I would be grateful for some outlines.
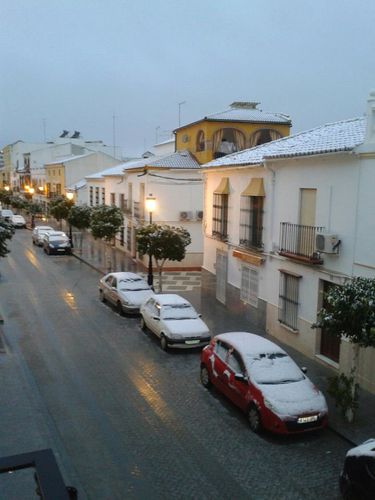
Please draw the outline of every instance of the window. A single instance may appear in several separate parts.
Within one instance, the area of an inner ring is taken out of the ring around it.
[[[203,130],[200,130],[197,135],[196,150],[198,152],[204,151],[205,149],[205,135]]]
[[[101,202],[102,205],[105,205],[105,188],[102,188],[101,193],[102,197]]]
[[[212,235],[222,240],[227,240],[228,212],[229,184],[229,180],[227,177],[222,179],[219,185],[213,194],[213,210],[212,231]]]
[[[99,187],[95,187],[95,205],[99,205]]]
[[[218,239],[227,240],[228,211],[228,195],[224,194],[214,194],[213,209],[213,227],[212,232],[213,236],[220,238]]]
[[[62,184],[58,183],[56,185],[56,193],[57,195],[61,195],[61,185]]]
[[[224,362],[226,359],[228,354],[229,348],[228,346],[220,341],[217,341],[215,344],[214,351],[219,358],[221,358]]]
[[[90,186],[89,191],[89,205],[92,206],[93,206],[93,188],[94,190],[93,186]]]
[[[253,147],[281,138],[282,136],[278,131],[270,129],[260,129],[255,132],[250,136],[249,143],[250,148]]]
[[[287,326],[297,331],[298,311],[298,305],[299,283],[301,276],[288,273],[288,272],[280,269],[279,298],[279,311],[278,320]]]
[[[263,220],[263,197],[259,196],[241,196],[240,205],[240,245],[244,245],[246,247],[262,248],[263,245],[262,240],[262,232],[263,228],[262,224]]]
[[[110,204],[113,206],[117,205],[116,204],[116,198],[115,193],[110,193]]]
[[[126,207],[125,206],[125,202],[124,195],[125,194],[121,193],[119,195],[119,204],[122,211],[124,211]]]
[[[258,303],[258,293],[259,273],[257,269],[254,269],[248,266],[244,265],[243,267],[242,265],[241,282],[240,299],[245,302],[253,306],[253,307],[257,307]]]
[[[245,149],[245,137],[243,133],[239,130],[231,128],[224,128],[218,130],[213,134],[212,139],[212,149],[214,158],[218,158],[234,152],[239,151]]]
[[[233,370],[234,374],[240,373],[244,372],[241,366],[241,359],[239,355],[236,351],[232,350],[230,350],[227,362],[229,367]]]

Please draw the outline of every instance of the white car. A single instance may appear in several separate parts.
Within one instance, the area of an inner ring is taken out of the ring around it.
[[[187,300],[180,296],[175,294],[156,294],[147,300],[140,308],[142,329],[149,328],[155,335],[159,337],[161,348],[166,351],[168,347],[179,348],[188,348],[201,347],[208,344],[211,339],[211,335],[207,326],[193,307]]]
[[[116,272],[105,275],[99,282],[99,297],[102,302],[108,301],[114,305],[119,313],[138,313],[141,304],[154,295],[154,292],[144,279],[140,276],[131,272]]]
[[[53,227],[47,226],[37,226],[33,229],[32,236],[32,241],[34,245],[42,246],[43,242],[43,238],[46,233],[50,231],[54,231]]]
[[[26,222],[23,216],[21,215],[12,215],[10,221],[11,223],[14,227],[19,228],[26,228]]]
[[[4,220],[10,222],[12,217],[14,216],[14,213],[9,209],[2,209],[0,212],[0,217]]]

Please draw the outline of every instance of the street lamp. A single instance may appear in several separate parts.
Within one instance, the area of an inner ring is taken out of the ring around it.
[[[71,248],[74,248],[72,234],[72,226],[70,222],[69,223],[69,237]],[[66,198],[72,203],[73,206],[73,202],[74,194],[71,192],[67,192],[66,194]]]
[[[35,190],[32,186],[27,186],[28,195],[27,196],[30,200],[31,203],[33,195],[34,194]],[[35,216],[34,212],[32,212],[31,217],[31,228],[34,228],[35,226]],[[32,210],[33,210],[32,206],[31,209]]]
[[[149,224],[152,224],[152,215],[156,207],[156,198],[151,195],[153,194],[148,194],[150,195],[146,197],[146,203],[145,201],[146,209],[149,213]],[[152,259],[151,246],[150,244],[149,253],[148,274],[148,285],[153,288],[153,280]]]

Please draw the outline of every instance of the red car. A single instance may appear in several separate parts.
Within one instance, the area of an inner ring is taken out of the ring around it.
[[[217,335],[201,352],[201,361],[200,376],[202,385],[207,388],[213,385],[246,413],[251,429],[255,432],[259,432],[262,428],[281,434],[304,432],[324,428],[327,424],[327,405],[323,395],[306,376],[304,369],[300,369],[284,350],[272,342],[260,336],[246,332],[230,332]]]

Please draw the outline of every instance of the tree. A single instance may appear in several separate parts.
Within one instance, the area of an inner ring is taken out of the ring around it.
[[[51,201],[49,205],[49,212],[54,218],[60,222],[60,229],[62,225],[61,220],[66,220],[68,216],[74,202],[71,200],[69,200],[63,196],[60,196]]]
[[[355,277],[344,285],[336,287],[330,290],[326,297],[327,301],[327,307],[321,309],[318,313],[317,321],[312,328],[324,328],[327,333],[334,335],[340,338],[344,336],[353,344],[353,353],[350,376],[345,378],[351,381],[352,401],[355,402],[355,392],[357,384],[358,370],[359,348],[375,347],[375,279]],[[351,409],[349,404],[347,416],[350,421],[354,419],[354,414],[355,404]]]
[[[73,205],[71,208],[67,217],[67,220],[70,226],[71,227],[75,227],[80,230],[90,228],[91,214],[92,209],[87,206],[81,206]],[[82,233],[80,233],[80,249],[82,249]]]
[[[162,270],[164,265],[167,260],[180,261],[184,259],[186,251],[186,247],[191,243],[190,233],[185,229],[181,227],[176,227],[165,225],[150,224],[139,229],[137,233],[137,250],[142,255],[149,255],[154,258],[158,272],[159,280],[159,292],[162,292]]]
[[[123,217],[121,209],[115,206],[100,205],[93,208],[91,212],[90,228],[95,239],[100,238],[110,242],[119,230],[123,223]]]
[[[14,230],[13,226],[9,223],[5,221],[0,220],[0,257],[6,257],[6,254],[10,252],[9,251],[7,247],[7,240],[12,238],[13,234],[14,234]]]

